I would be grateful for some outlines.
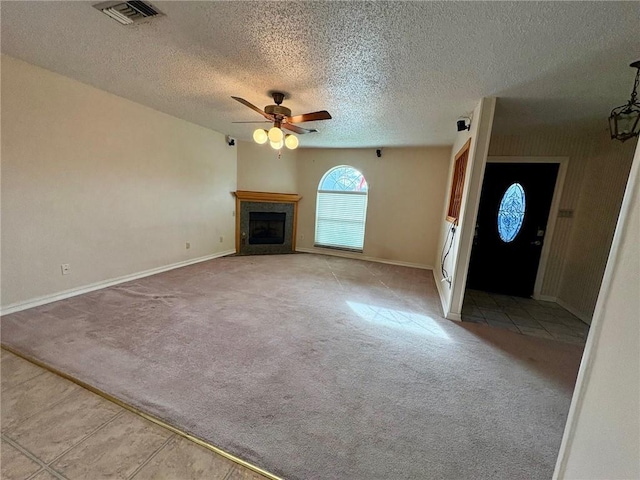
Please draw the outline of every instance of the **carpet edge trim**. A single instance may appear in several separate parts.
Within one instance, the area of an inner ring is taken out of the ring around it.
[[[136,408],[126,403],[114,396],[70,375],[50,366],[43,362],[27,354],[25,354],[1,342],[0,347],[9,352],[54,374],[66,379],[79,386],[129,411],[189,440],[246,468],[262,475],[271,480],[285,480],[277,476],[225,451],[218,447],[196,437],[175,427],[161,419]]]
[[[315,254],[327,255],[353,259],[394,265],[414,268],[426,270],[433,270],[433,266],[409,262],[392,260],[375,257],[366,256],[359,254],[354,254],[342,251],[336,250],[313,248],[297,247],[295,251],[297,252]]]
[[[52,294],[42,296],[0,307],[0,315],[6,315],[39,306],[80,295],[122,283],[138,279],[176,269],[217,258],[236,253],[235,249],[216,253],[209,255],[146,270],[82,286]]]

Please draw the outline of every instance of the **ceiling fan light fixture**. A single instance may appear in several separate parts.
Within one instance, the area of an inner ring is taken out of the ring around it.
[[[287,148],[293,150],[297,148],[299,144],[299,141],[297,137],[293,135],[290,134],[286,135],[285,140],[284,142]]]
[[[268,137],[270,141],[274,143],[281,142],[283,141],[284,134],[280,128],[276,126],[273,126],[268,132]]]
[[[292,150],[298,148],[299,144],[299,140],[297,136],[289,133],[285,134],[282,128],[297,135],[317,132],[317,129],[310,129],[301,127],[296,124],[300,123],[332,119],[331,115],[325,110],[307,113],[301,115],[291,116],[291,110],[281,104],[285,97],[285,94],[281,92],[270,92],[276,105],[267,105],[263,110],[257,107],[243,98],[232,96],[231,98],[249,108],[263,117],[268,122],[273,123],[273,127],[268,130],[259,128],[253,131],[253,140],[259,144],[264,144],[268,141],[272,148],[279,151],[278,156],[281,154],[281,150],[284,146]],[[259,123],[257,122],[232,122],[235,123]]]
[[[266,143],[269,138],[268,139],[268,134],[266,130],[262,129],[256,129],[253,133],[253,139],[256,143],[261,144],[262,144]]]
[[[281,140],[277,142],[270,141],[270,146],[275,150],[279,150],[283,148],[284,142],[285,141]]]
[[[637,97],[637,91],[640,79],[640,60],[630,64],[630,67],[637,69],[634,85],[629,102],[612,110],[609,119],[611,139],[617,139],[623,142],[627,140],[640,135],[640,102]]]

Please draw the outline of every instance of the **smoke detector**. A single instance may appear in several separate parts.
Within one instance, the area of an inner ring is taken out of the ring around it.
[[[140,23],[154,17],[164,15],[157,8],[146,2],[135,0],[125,2],[119,1],[110,1],[97,4],[93,6],[114,20],[123,25],[130,25],[136,23]]]

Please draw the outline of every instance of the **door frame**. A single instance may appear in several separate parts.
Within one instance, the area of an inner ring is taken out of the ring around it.
[[[487,163],[554,163],[559,164],[552,200],[549,211],[549,215],[545,232],[545,237],[537,270],[533,294],[533,299],[541,299],[541,292],[550,252],[550,250],[560,207],[560,203],[569,161],[569,157],[548,156],[487,156]]]

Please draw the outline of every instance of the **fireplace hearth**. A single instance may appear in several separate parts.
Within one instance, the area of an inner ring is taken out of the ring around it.
[[[242,191],[236,191],[236,253],[241,255],[294,253],[295,249],[295,244],[297,213],[297,203],[301,197],[295,194],[285,194]]]

